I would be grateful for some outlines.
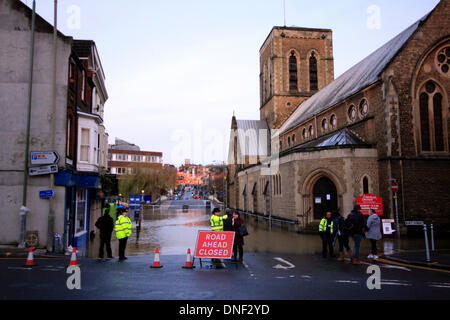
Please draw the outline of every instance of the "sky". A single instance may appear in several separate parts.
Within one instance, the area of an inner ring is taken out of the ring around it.
[[[90,39],[95,41],[106,77],[105,82],[109,98],[105,105],[104,120],[111,144],[116,137],[139,145],[141,150],[163,152],[163,162],[179,165],[188,157],[192,163],[209,164],[226,161],[232,113],[239,119],[259,119],[259,49],[273,26],[284,26],[283,0],[127,0],[58,0],[58,28],[63,34],[78,39]],[[314,0],[285,0],[286,26],[293,26],[332,29],[335,78],[432,10],[439,0]],[[53,0],[36,0],[37,13],[53,25]],[[20,0],[31,7],[33,0]]]

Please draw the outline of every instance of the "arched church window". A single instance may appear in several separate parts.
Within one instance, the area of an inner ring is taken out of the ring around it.
[[[297,65],[297,59],[293,50],[289,58],[289,90],[292,90],[297,91],[298,89],[298,84]]]
[[[322,121],[322,132],[324,133],[328,131],[328,122],[326,118],[325,117]]]
[[[369,192],[369,181],[366,175],[363,179],[363,194],[368,194]]]
[[[445,138],[444,125],[445,121],[443,103],[443,96],[435,82],[430,80],[426,82],[419,96],[419,117],[421,145],[421,151],[445,151]]]
[[[314,130],[312,125],[310,125],[309,130],[309,137],[312,138],[314,137]]]
[[[317,68],[317,60],[314,53],[313,51],[309,59],[309,66],[310,86],[310,91],[318,90]]]
[[[333,114],[330,118],[330,122],[331,126],[332,129],[336,129],[337,125],[337,119],[336,115]]]
[[[441,48],[438,52],[436,56],[435,62],[438,69],[439,70],[444,74],[448,76],[450,76],[450,71],[449,73],[450,65],[450,46],[446,46],[446,47]]]
[[[303,128],[302,132],[302,136],[303,140],[306,140],[308,138],[306,128]]]
[[[364,99],[362,101],[361,99],[360,106],[360,114],[362,118],[366,116],[367,115],[369,110],[369,106],[367,101],[368,100]]]
[[[351,122],[355,121],[357,113],[356,108],[354,105],[351,105],[348,110],[348,117],[350,121]]]

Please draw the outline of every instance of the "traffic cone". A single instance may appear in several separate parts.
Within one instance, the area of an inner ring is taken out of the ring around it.
[[[70,262],[69,266],[77,266],[76,251],[76,247],[73,247],[73,249]]]
[[[150,267],[153,268],[160,268],[164,267],[160,264],[159,252],[159,248],[156,248],[155,253],[154,262],[152,266]]]
[[[30,247],[29,254],[28,252],[27,260],[25,266],[29,267],[33,266],[37,266],[34,263],[33,251],[33,247]]]
[[[192,264],[190,248],[188,248],[187,253],[186,264],[182,268],[190,269],[194,268],[193,264]]]

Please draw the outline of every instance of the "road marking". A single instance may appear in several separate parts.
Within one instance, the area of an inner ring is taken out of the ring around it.
[[[450,289],[450,285],[445,286],[447,285],[428,285],[431,287],[442,288],[446,288]]]
[[[439,272],[450,273],[450,270],[439,269],[428,267],[418,266],[409,264],[401,263],[393,261],[387,260],[380,258],[379,257],[378,261],[381,262],[388,264],[397,265],[406,267],[419,269],[431,271],[435,271]]]
[[[410,273],[411,269],[405,267],[399,266],[390,265],[386,264],[381,264],[380,266],[384,268],[397,269],[407,271],[409,271]]]
[[[403,286],[412,286],[412,284],[408,283],[395,282],[391,281],[381,281],[380,284],[382,285],[386,285]]]
[[[278,264],[272,267],[275,269],[290,269],[295,268],[295,265],[279,257],[274,257],[274,259],[285,264],[287,265],[284,265]]]
[[[341,283],[347,283],[358,284],[359,282],[360,281],[350,280],[337,280],[334,282]]]
[[[8,269],[17,270],[32,270],[32,268],[26,267],[8,267]]]

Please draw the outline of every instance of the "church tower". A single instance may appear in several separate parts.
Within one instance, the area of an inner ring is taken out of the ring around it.
[[[279,128],[298,106],[302,102],[334,80],[334,65],[332,45],[332,31],[328,29],[318,29],[294,27],[279,27],[275,26],[271,31],[260,49],[260,120],[266,120],[271,128]]]

